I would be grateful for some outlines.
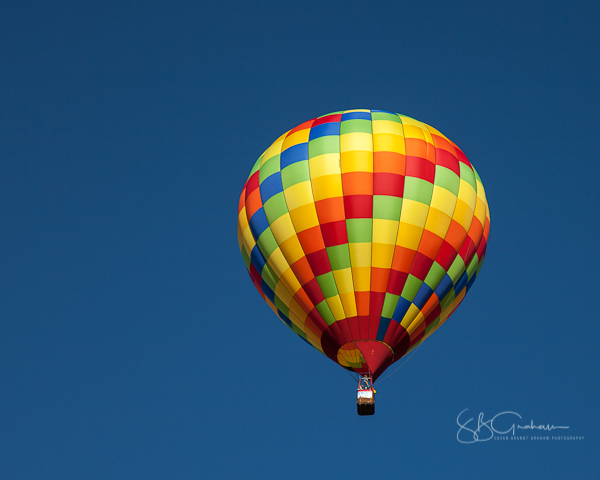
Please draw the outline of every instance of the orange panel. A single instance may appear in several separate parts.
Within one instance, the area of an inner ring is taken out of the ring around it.
[[[305,255],[312,253],[325,248],[325,246],[320,228],[320,226],[316,226],[308,229],[298,233],[297,235]]]
[[[423,233],[418,249],[418,251],[422,253],[428,257],[433,260],[436,256],[443,242],[443,239],[437,235],[425,229],[424,229]]]
[[[405,173],[405,156],[402,154],[394,152],[387,152],[379,151],[374,153],[374,173],[394,173],[404,175]]]
[[[342,185],[344,196],[355,195],[373,195],[373,174],[370,172],[351,172],[342,174]]]
[[[400,246],[396,246],[393,259],[392,268],[398,271],[409,273],[416,251]]]
[[[372,267],[371,274],[371,290],[375,292],[386,292],[390,269],[386,268],[382,268]]]
[[[344,220],[345,218],[343,197],[335,197],[317,201],[315,204],[319,221],[321,224],[336,221]]]

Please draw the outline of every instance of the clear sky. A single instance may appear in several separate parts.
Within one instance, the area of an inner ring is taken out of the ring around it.
[[[534,1],[472,2],[334,1],[277,2],[31,1],[3,1],[0,10],[0,471],[1,479],[170,479],[466,478],[599,478],[599,322],[597,313],[599,166],[597,114],[599,103],[599,2]],[[250,283],[236,242],[238,196],[255,160],[281,133],[317,115],[352,108],[382,109],[411,116],[437,128],[458,144],[477,168],[487,192],[491,214],[490,242],[482,272],[457,313],[398,371],[378,385],[376,416],[357,417],[354,382],[345,371],[298,339],[271,312]],[[467,407],[472,417],[515,411],[528,423],[569,426],[568,435],[585,436],[579,441],[495,441],[467,445],[457,442],[457,415]]]

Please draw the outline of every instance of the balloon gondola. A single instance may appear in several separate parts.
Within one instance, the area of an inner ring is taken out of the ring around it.
[[[360,415],[374,413],[374,383],[388,367],[421,344],[451,316],[473,284],[484,259],[489,233],[489,209],[482,183],[474,167],[456,144],[432,127],[409,117],[385,111],[360,109],[331,113],[305,122],[281,135],[256,161],[243,188],[238,208],[238,241],[249,275],[262,298],[288,327],[302,339],[342,367],[358,374],[357,407]]]

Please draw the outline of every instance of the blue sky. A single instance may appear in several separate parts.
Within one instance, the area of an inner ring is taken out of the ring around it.
[[[5,479],[351,478],[362,473],[384,478],[598,478],[599,417],[597,280],[599,219],[597,124],[599,59],[597,2],[308,2],[300,3],[264,2],[4,2],[0,8],[0,220],[0,471]],[[409,115],[437,128],[461,146],[482,177],[491,209],[490,243],[482,272],[458,311],[399,371],[379,384],[375,417],[356,416],[354,380],[287,330],[256,294],[239,255],[235,229],[239,193],[254,161],[275,138],[303,121],[333,111],[353,108],[383,109]],[[464,408],[487,419],[504,410],[519,412],[525,423],[566,425],[584,441],[493,441],[464,446],[457,441],[457,417]]]

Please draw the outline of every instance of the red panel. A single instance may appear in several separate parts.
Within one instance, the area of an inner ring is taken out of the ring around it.
[[[387,268],[371,267],[371,292],[386,292],[390,271],[391,270]]]
[[[377,341],[364,341],[362,342],[356,342],[356,345],[359,349],[373,375],[373,379],[376,380],[394,360],[394,356],[392,351],[388,346],[381,342]]]
[[[318,305],[320,303],[325,300],[324,296],[316,279],[314,278],[303,286],[304,289],[314,305]]]
[[[449,152],[443,149],[438,148],[436,151],[436,165],[443,166],[449,169],[459,176],[460,176],[460,170],[459,163],[456,157]]]
[[[442,268],[447,272],[457,255],[457,251],[448,243],[444,240],[436,258],[436,262],[439,263]]]
[[[387,291],[392,294],[400,296],[404,287],[406,280],[408,276],[408,272],[401,272],[391,269],[390,274],[389,281],[387,287]]]
[[[372,196],[368,195],[354,195],[350,196],[344,196],[344,205],[346,214],[346,218],[372,218],[373,214],[373,207]]]
[[[396,246],[395,249],[392,266],[392,269],[395,270],[408,273],[410,270],[416,251],[400,246]]]
[[[358,317],[354,316],[355,317],[351,317],[347,318],[348,324],[351,332],[352,338],[353,340],[357,340],[360,339],[360,335],[358,323]]]
[[[313,127],[326,123],[340,122],[342,117],[342,114],[333,114],[331,115],[327,115],[323,117],[315,119],[313,124],[312,125]]]
[[[398,197],[402,197],[404,188],[404,177],[405,176],[391,173],[374,173],[373,181],[374,183],[373,195],[386,195]]]
[[[321,230],[325,246],[329,247],[348,243],[346,224],[345,220],[341,220],[339,221],[321,224]]]
[[[315,276],[319,276],[332,271],[328,256],[326,251],[324,248],[320,250],[307,255],[306,256],[307,259]]]
[[[433,184],[435,176],[435,164],[423,158],[411,156],[407,155],[406,164],[406,176],[416,177],[427,181]]]
[[[315,279],[311,268],[306,257],[302,257],[291,265],[292,270],[301,285],[303,286],[308,283],[311,279]]]
[[[462,245],[467,234],[466,230],[459,223],[452,219],[450,225],[445,237],[445,241],[452,245],[456,251],[459,251]]]
[[[420,280],[424,281],[433,263],[434,260],[419,252],[417,252],[410,273],[411,274],[416,277]]]

